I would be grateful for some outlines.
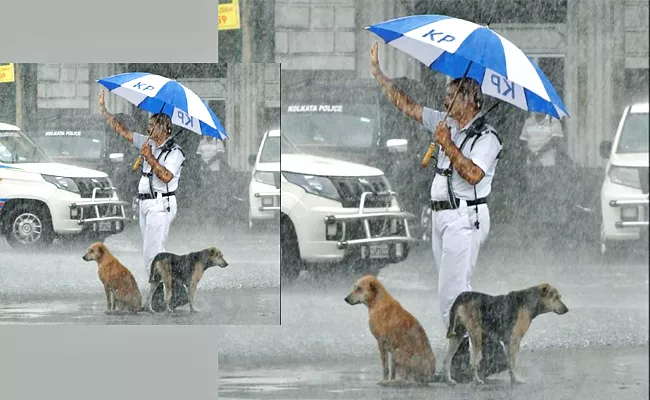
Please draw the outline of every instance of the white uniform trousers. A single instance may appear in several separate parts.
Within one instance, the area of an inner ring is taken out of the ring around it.
[[[165,251],[164,247],[171,223],[176,216],[177,208],[176,196],[171,196],[152,199],[140,200],[139,207],[139,220],[140,228],[143,240],[143,249],[145,269],[149,279],[151,264],[157,254]],[[166,211],[169,205],[170,211]]]
[[[471,290],[470,281],[475,268],[480,247],[487,238],[490,227],[490,216],[487,204],[478,204],[479,229],[475,228],[476,214],[476,206],[468,207],[465,201],[461,200],[457,209],[432,212],[432,246],[436,267],[438,271],[438,287],[440,310],[445,329],[448,327],[450,309],[457,296],[462,292]]]

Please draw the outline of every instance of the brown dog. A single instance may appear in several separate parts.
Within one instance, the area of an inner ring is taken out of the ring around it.
[[[361,278],[355,283],[353,290],[344,300],[349,304],[354,305],[362,303],[368,307],[370,329],[377,341],[381,358],[383,370],[383,380],[378,384],[387,385],[393,382],[398,383],[395,379],[396,372],[399,377],[405,381],[414,381],[420,384],[426,384],[432,381],[435,373],[435,357],[424,329],[415,317],[402,307],[400,303],[392,297],[381,283],[373,276],[368,275]],[[390,352],[391,357],[390,380],[387,356]]]
[[[140,312],[142,299],[137,283],[131,272],[124,266],[112,255],[104,244],[100,242],[96,242],[89,247],[86,254],[82,258],[86,261],[96,260],[98,264],[98,274],[100,279],[104,286],[107,303],[107,313],[126,310],[135,313]]]
[[[468,332],[471,345],[470,362],[473,372],[474,383],[482,384],[483,382],[478,375],[477,368],[482,358],[482,345],[483,337],[490,337],[494,340],[502,342],[508,358],[508,368],[512,384],[525,382],[516,375],[514,371],[521,340],[527,331],[533,319],[540,314],[551,312],[561,315],[569,311],[565,304],[561,301],[561,296],[558,290],[547,283],[542,284],[518,291],[513,291],[505,295],[495,296],[470,291],[461,293],[456,299],[451,307],[449,328],[446,336],[449,340],[449,348],[444,361],[442,375],[449,384],[456,384],[450,373],[451,361],[461,342],[464,335]]]

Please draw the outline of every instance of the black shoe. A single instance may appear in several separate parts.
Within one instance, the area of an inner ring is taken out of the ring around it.
[[[484,344],[482,358],[478,368],[478,374],[481,379],[491,375],[508,370],[508,361],[503,348],[500,342],[483,337]],[[473,374],[470,366],[469,337],[464,337],[452,360],[451,367],[451,375],[454,380],[459,383],[467,383],[473,381]]]

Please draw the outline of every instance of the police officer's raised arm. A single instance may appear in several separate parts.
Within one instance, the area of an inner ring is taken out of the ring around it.
[[[118,135],[132,143],[134,143],[133,138],[133,133],[122,123],[113,115],[109,113],[105,106],[104,97],[104,91],[100,91],[99,100],[100,110],[109,125]]]
[[[378,58],[378,43],[376,42],[371,49],[370,55],[371,68],[371,72],[380,86],[384,94],[398,109],[411,118],[423,124],[423,106],[417,103],[408,95],[394,85],[391,80],[384,75],[380,68]]]

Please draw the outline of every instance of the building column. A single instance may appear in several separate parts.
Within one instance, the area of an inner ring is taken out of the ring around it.
[[[605,160],[599,157],[599,145],[602,140],[610,140],[614,133],[624,105],[622,95],[624,84],[625,62],[625,2],[618,0],[603,0],[595,2],[590,0],[569,0],[567,14],[568,47],[565,66],[566,76],[565,104],[571,117],[567,120],[568,136],[568,153],[577,164],[592,168],[604,165]]]
[[[226,130],[231,140],[227,141],[228,151],[228,164],[237,171],[244,171],[249,170],[248,159],[249,154],[254,153],[258,150],[259,139],[263,133],[262,129],[264,117],[265,98],[264,63],[256,63],[248,64],[238,63],[228,63],[226,115]]]

